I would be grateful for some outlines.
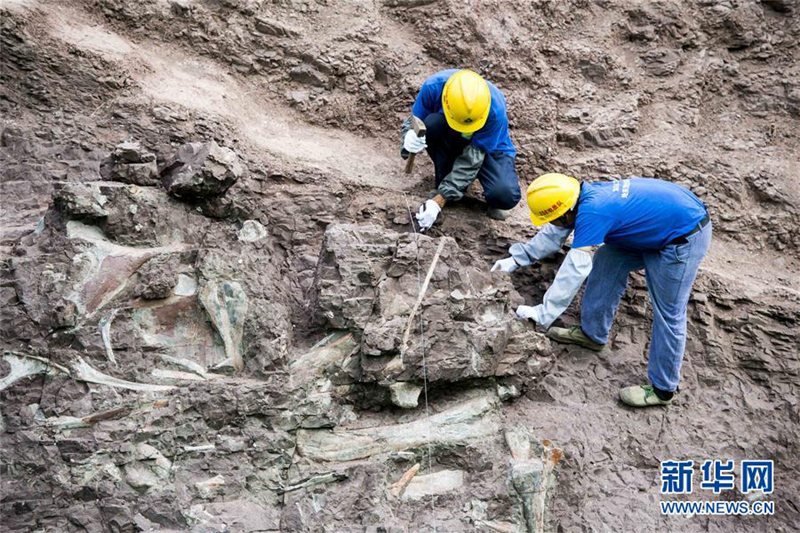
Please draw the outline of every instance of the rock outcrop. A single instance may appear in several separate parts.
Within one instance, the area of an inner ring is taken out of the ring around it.
[[[452,238],[392,232],[377,226],[335,225],[326,229],[315,283],[317,315],[328,327],[349,330],[360,342],[359,363],[352,376],[360,382],[372,382],[391,387],[391,398],[398,405],[417,404],[399,393],[398,383],[420,383],[426,378],[433,386],[478,378],[508,379],[521,384],[535,381],[552,363],[550,342],[529,323],[518,320],[513,313],[514,303],[522,301],[506,275],[488,273],[486,268],[476,266]]]
[[[153,186],[159,184],[159,173],[155,154],[144,150],[138,142],[124,142],[115,147],[111,155],[100,164],[100,173],[103,179],[144,186]]]
[[[214,141],[204,143],[198,142],[185,144],[178,149],[177,153],[162,171],[162,181],[164,186],[170,194],[178,198],[195,201],[219,196],[229,189],[237,180],[241,178],[245,170],[236,153],[229,148],[221,147]]]

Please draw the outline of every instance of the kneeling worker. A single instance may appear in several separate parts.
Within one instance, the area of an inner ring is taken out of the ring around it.
[[[632,178],[608,182],[580,183],[575,178],[560,174],[544,174],[528,186],[527,197],[534,225],[545,225],[530,242],[510,246],[510,257],[497,261],[491,270],[510,272],[533,263],[558,251],[569,234],[574,231],[573,244],[539,306],[519,306],[517,316],[531,319],[548,329],[548,336],[559,342],[576,344],[599,352],[608,341],[609,333],[618,305],[627,285],[629,272],[644,269],[648,291],[653,307],[653,319],[648,365],[649,384],[626,387],[620,390],[621,401],[632,406],[666,405],[671,402],[679,382],[686,337],[686,318],[689,295],[700,264],[710,245],[712,230],[706,208],[694,194],[679,185],[656,179]],[[581,307],[581,324],[567,329],[549,326],[565,311],[587,276],[587,284]]]
[[[505,99],[500,90],[473,71],[452,69],[439,72],[426,79],[412,107],[412,114],[425,122],[426,135],[419,137],[411,127],[411,116],[403,123],[403,145],[400,155],[416,154],[426,148],[435,166],[436,195],[421,206],[416,216],[421,230],[430,228],[446,203],[459,200],[469,185],[477,178],[482,184],[490,218],[505,219],[509,210],[519,202],[521,195],[515,167],[516,150],[509,136]]]

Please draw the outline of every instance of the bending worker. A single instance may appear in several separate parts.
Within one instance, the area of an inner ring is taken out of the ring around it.
[[[416,216],[421,231],[430,228],[447,202],[460,200],[468,186],[477,178],[482,184],[490,218],[505,219],[521,197],[515,166],[516,151],[509,136],[505,99],[500,90],[473,71],[452,69],[438,72],[425,80],[412,108],[413,115],[423,120],[426,126],[426,135],[419,137],[411,127],[411,116],[404,122],[402,131],[403,141],[402,156],[407,159],[409,153],[419,153],[425,148],[434,163],[436,194],[421,206]]]
[[[527,198],[534,225],[545,226],[528,242],[510,246],[510,257],[497,261],[491,270],[510,272],[533,263],[558,251],[569,234],[574,231],[573,243],[541,305],[518,307],[517,316],[531,319],[548,329],[548,336],[558,342],[576,344],[599,352],[609,340],[609,333],[618,305],[627,285],[629,272],[644,268],[654,316],[649,351],[648,372],[649,384],[626,387],[620,390],[620,399],[626,404],[638,407],[669,404],[678,386],[686,338],[686,318],[689,295],[700,264],[709,247],[712,231],[706,207],[694,194],[679,185],[655,179],[635,178],[596,183],[580,183],[575,178],[560,174],[546,174],[537,178],[527,189]],[[580,326],[565,328],[550,327],[554,320],[563,313],[587,277],[588,281],[582,302]]]

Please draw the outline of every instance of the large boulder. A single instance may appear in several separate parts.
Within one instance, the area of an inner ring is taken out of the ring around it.
[[[349,330],[359,341],[359,366],[356,379],[389,387],[398,382],[421,382],[424,357],[428,380],[434,383],[493,377],[523,377],[528,381],[544,372],[552,361],[550,342],[530,324],[514,317],[513,308],[520,300],[507,275],[490,273],[478,264],[449,237],[433,238],[427,236],[393,232],[377,226],[333,224],[325,233],[316,281],[318,319],[332,328]],[[394,386],[392,397],[398,397]]]
[[[234,151],[228,148],[221,147],[214,141],[183,144],[162,173],[162,183],[169,193],[178,198],[193,201],[201,200],[218,196],[227,191],[245,172],[245,168]]]

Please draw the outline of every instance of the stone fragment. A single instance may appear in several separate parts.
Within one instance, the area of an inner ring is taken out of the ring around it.
[[[317,87],[326,87],[329,82],[328,76],[320,72],[310,64],[305,63],[292,68],[289,74],[291,79],[300,83]]]
[[[173,15],[180,16],[185,16],[190,13],[193,8],[192,0],[169,0],[170,11]]]
[[[288,97],[291,103],[295,105],[303,104],[308,102],[310,98],[310,94],[308,90],[293,90],[288,92]]]
[[[194,201],[215,197],[224,193],[239,179],[244,175],[245,169],[234,151],[225,147],[221,147],[214,141],[208,142],[197,142],[185,144],[179,148],[177,153],[163,171],[161,175],[162,183],[169,193],[178,198]]]
[[[109,199],[101,193],[100,189],[96,184],[86,183],[70,183],[56,188],[53,193],[53,201],[56,208],[70,218],[77,219],[97,219],[107,217],[108,213],[105,206]]]
[[[238,233],[238,240],[245,242],[255,242],[264,239],[267,235],[267,231],[261,223],[255,220],[246,220]]]
[[[261,17],[255,17],[255,28],[259,33],[280,37],[295,37],[299,35],[298,31],[279,22]]]
[[[155,487],[159,486],[161,480],[150,470],[140,463],[137,462],[126,465],[124,469],[125,481],[133,488],[142,492],[146,492]]]
[[[652,49],[640,56],[648,73],[655,76],[666,76],[674,73],[682,61],[680,53],[676,51],[668,49]]]
[[[156,256],[146,261],[136,272],[138,280],[134,288],[134,295],[146,299],[161,299],[169,297],[173,289],[178,283],[178,271],[179,261],[177,255],[167,255],[163,256]]]
[[[225,483],[225,478],[219,474],[214,477],[201,481],[195,483],[195,488],[200,496],[201,497],[207,499],[212,499],[217,495],[220,489]]]
[[[496,388],[497,393],[499,398],[503,401],[509,401],[519,397],[521,393],[515,385],[511,384],[498,384]]]
[[[145,150],[137,142],[125,142],[116,146],[112,153],[100,164],[100,173],[103,179],[145,186],[154,186],[159,184],[159,175],[157,166],[156,155]]]
[[[413,408],[417,407],[419,397],[423,387],[409,382],[398,382],[390,385],[390,395],[392,403],[397,406],[403,408]]]

